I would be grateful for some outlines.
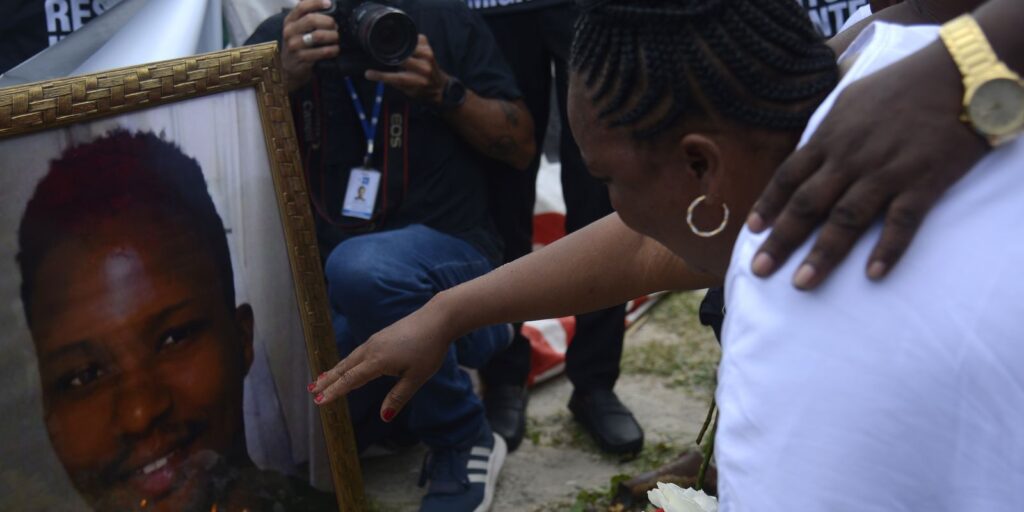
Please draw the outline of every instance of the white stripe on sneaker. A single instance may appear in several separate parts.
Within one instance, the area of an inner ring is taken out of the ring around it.
[[[478,469],[487,470],[489,466],[489,461],[485,460],[472,460],[468,462],[467,468],[471,470]]]
[[[473,456],[488,457],[492,454],[492,449],[485,447],[478,446],[472,448],[470,455]]]
[[[485,512],[489,511],[494,498],[494,494],[498,478],[507,454],[507,446],[503,438],[497,435],[492,433],[494,440],[494,451],[479,447],[473,448],[474,456],[479,448],[488,452],[488,466],[486,474],[472,474],[468,475],[471,482],[476,483],[484,483],[485,489],[484,500],[473,512]]]

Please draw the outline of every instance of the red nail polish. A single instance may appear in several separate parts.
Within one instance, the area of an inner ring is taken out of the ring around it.
[[[326,372],[322,373],[317,377],[317,380],[321,380],[326,374]]]
[[[311,393],[314,391],[315,387],[315,383],[311,383],[307,385],[307,390]]]
[[[383,411],[382,416],[383,420],[386,422],[391,422],[394,418],[396,414],[395,410],[388,408]]]
[[[323,402],[325,398],[323,394],[324,393],[321,393],[317,395],[314,400],[315,403],[319,404]]]

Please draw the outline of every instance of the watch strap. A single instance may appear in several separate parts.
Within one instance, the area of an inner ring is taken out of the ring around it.
[[[1002,63],[988,41],[983,31],[971,14],[965,14],[943,25],[940,30],[940,35],[947,49],[960,71],[968,93],[972,90],[995,71],[1006,76],[1017,76],[1012,71]]]
[[[442,111],[448,111],[453,110],[465,104],[467,93],[465,85],[457,78],[453,76],[449,76],[445,85],[441,102],[439,106]]]

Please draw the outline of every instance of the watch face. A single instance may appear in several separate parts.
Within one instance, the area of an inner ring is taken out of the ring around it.
[[[443,102],[447,108],[456,108],[462,105],[466,99],[466,89],[464,84],[460,81],[453,78],[448,83],[444,95]]]
[[[986,82],[979,87],[971,99],[968,109],[968,113],[972,123],[977,130],[986,135],[997,136],[1009,134],[1024,128],[1024,86],[1014,80],[1001,78]]]
[[[456,77],[449,77],[442,94],[441,100],[438,106],[441,111],[451,111],[456,109],[463,105],[466,99],[466,88]]]

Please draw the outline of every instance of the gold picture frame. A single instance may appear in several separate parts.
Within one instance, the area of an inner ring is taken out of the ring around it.
[[[0,89],[0,143],[11,138],[145,110],[225,92],[249,89],[255,93],[281,221],[309,364],[313,376],[332,367],[338,360],[315,229],[289,102],[282,80],[276,43],[267,43],[172,60]],[[366,510],[361,472],[355,446],[354,436],[345,400],[319,408],[338,505],[343,512]],[[0,169],[0,173],[13,173],[16,169]]]

